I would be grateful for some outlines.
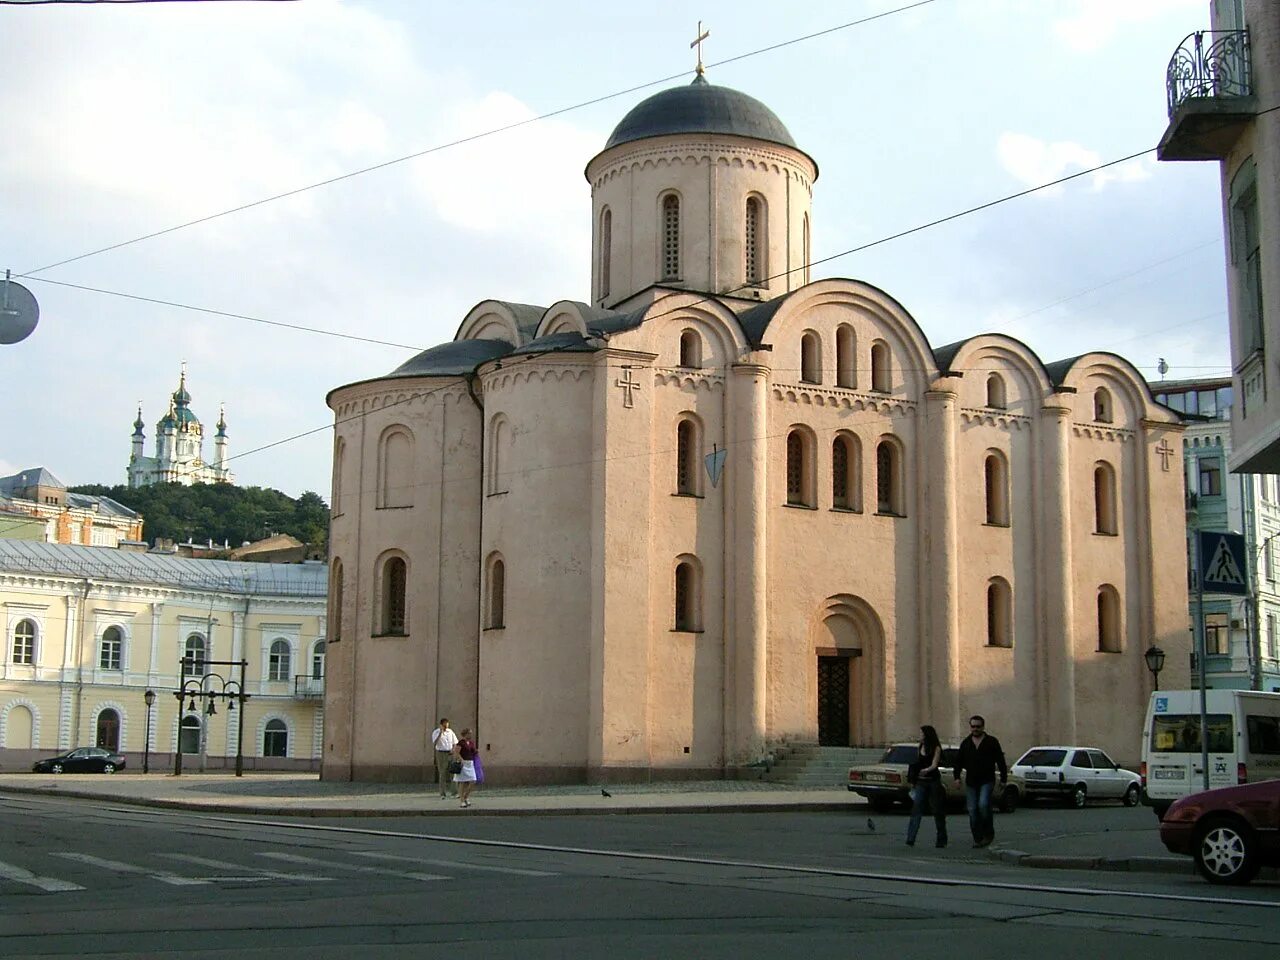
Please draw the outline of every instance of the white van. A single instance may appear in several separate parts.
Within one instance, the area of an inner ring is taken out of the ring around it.
[[[1209,779],[1211,788],[1280,778],[1280,694],[1212,688],[1206,692],[1208,741]],[[1200,693],[1195,690],[1155,691],[1151,696],[1144,727],[1140,773],[1144,800],[1161,817],[1175,799],[1204,790],[1200,729]]]

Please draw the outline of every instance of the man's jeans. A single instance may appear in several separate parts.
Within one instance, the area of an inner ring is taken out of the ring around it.
[[[965,785],[966,803],[971,830],[975,843],[994,837],[993,813],[991,804],[994,782],[975,786]]]

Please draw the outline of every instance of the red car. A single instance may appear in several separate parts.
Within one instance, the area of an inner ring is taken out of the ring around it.
[[[1165,814],[1160,825],[1161,840],[1171,852],[1193,856],[1199,873],[1211,883],[1242,884],[1251,881],[1262,866],[1280,866],[1280,779],[1221,788],[1190,795],[1175,801]]]

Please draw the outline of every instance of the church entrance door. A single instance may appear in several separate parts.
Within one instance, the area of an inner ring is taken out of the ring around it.
[[[846,656],[819,656],[817,693],[818,711],[818,738],[820,746],[850,746],[850,658]]]

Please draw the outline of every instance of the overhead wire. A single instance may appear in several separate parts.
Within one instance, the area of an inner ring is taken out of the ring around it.
[[[1157,148],[1151,147],[988,201],[949,214],[813,261],[809,265],[784,270],[766,277],[766,281],[779,280],[816,264],[825,263],[983,211],[1007,202],[1025,197],[1152,153]],[[329,423],[258,446],[227,458],[227,462],[262,452],[266,450],[335,428],[344,421]],[[754,286],[754,284],[742,284],[717,295],[695,295],[695,300],[645,318],[645,322],[650,322],[697,306]],[[452,384],[423,391],[415,391],[404,398],[379,407],[380,411],[399,404],[412,402],[453,386]],[[535,353],[503,361],[506,367],[540,358],[556,350]],[[362,412],[352,418],[358,418],[367,415]],[[215,312],[222,315],[229,315],[222,311]],[[188,307],[199,312],[199,307]],[[118,294],[127,298],[132,295]],[[34,277],[39,282],[44,278]]]
[[[112,244],[14,275],[13,279],[34,278],[35,274],[158,237],[363,175],[448,149],[480,140],[572,112],[688,76],[691,71],[683,71],[507,124],[296,188],[130,239]],[[830,34],[934,3],[939,0],[917,0],[908,4],[708,64],[706,68],[712,68],[763,54],[790,45]]]

